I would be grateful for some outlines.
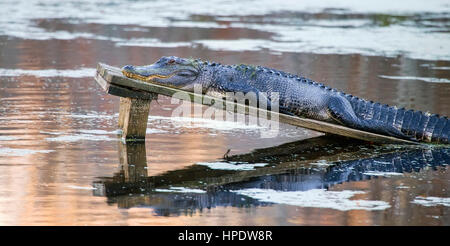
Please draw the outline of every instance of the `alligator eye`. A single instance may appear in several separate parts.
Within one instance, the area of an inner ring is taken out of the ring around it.
[[[195,73],[191,72],[193,71],[186,70],[185,70],[178,72],[177,75],[183,77],[188,77],[195,76]]]
[[[176,60],[172,59],[168,61],[168,64],[174,64],[176,62],[174,61]]]

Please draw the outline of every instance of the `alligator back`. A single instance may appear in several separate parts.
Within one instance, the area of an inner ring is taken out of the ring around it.
[[[345,126],[365,131],[372,132],[418,142],[427,142],[449,144],[450,123],[446,116],[442,117],[438,115],[384,105],[356,97],[339,91],[305,77],[262,66],[238,65],[224,65],[216,63],[204,62],[204,69],[212,71],[211,83],[208,88],[221,92],[264,92],[268,94],[274,92],[279,92],[279,112],[329,122],[341,124]],[[267,98],[269,106],[271,98]]]

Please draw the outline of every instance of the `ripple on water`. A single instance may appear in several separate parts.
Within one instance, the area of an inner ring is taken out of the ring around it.
[[[435,206],[443,206],[450,207],[450,198],[440,197],[426,197],[418,196],[412,202],[412,203],[428,207]]]
[[[206,193],[206,191],[198,189],[194,189],[182,187],[171,187],[168,189],[155,189],[156,192],[160,192],[179,193]]]
[[[53,150],[38,150],[26,149],[18,148],[0,147],[0,156],[25,156],[38,153],[49,153],[55,151]]]
[[[363,174],[369,176],[381,176],[385,177],[398,176],[402,176],[403,174],[404,173],[396,172],[389,172],[373,171],[366,171],[368,172],[364,172]]]
[[[0,76],[23,76],[48,77],[68,77],[72,78],[93,77],[95,74],[97,69],[91,68],[69,69],[65,70],[52,69],[40,70],[35,70],[13,69],[6,69],[0,68]]]
[[[60,136],[44,138],[46,139],[44,140],[51,141],[67,142],[90,141],[119,141],[120,139],[116,137],[112,137],[111,135],[116,135],[121,131],[117,130],[111,131],[93,129],[89,130],[86,130],[82,129],[83,130],[78,130],[77,133],[67,134],[67,132],[51,132],[41,131],[41,133],[45,134],[54,135],[58,135]]]
[[[251,188],[253,189],[247,189],[231,191],[239,194],[244,195],[263,202],[268,202],[278,204],[283,204],[304,207],[329,208],[342,211],[355,210],[383,210],[391,207],[388,203],[383,201],[361,200],[350,200],[354,195],[366,193],[362,191],[353,191],[349,190],[339,191],[328,191],[324,189],[314,189],[306,191],[280,191],[268,189]]]
[[[166,130],[176,128],[184,128],[191,129],[200,128],[221,131],[243,131],[241,130],[250,131],[257,131],[262,129],[266,129],[265,127],[256,125],[232,121],[217,120],[204,118],[184,117],[173,117],[157,116],[151,115],[153,116],[149,116],[149,125],[159,128],[164,127],[165,129],[160,130]],[[161,122],[166,123],[161,125]],[[169,128],[167,124],[170,124]]]
[[[198,162],[197,165],[201,165],[206,166],[211,169],[218,170],[230,170],[237,171],[250,170],[254,170],[256,166],[257,167],[263,167],[269,164],[265,163],[254,163],[250,164],[248,163],[244,163],[228,162],[230,163],[224,162]]]
[[[432,83],[450,83],[450,79],[444,78],[425,77],[409,76],[395,76],[379,75],[380,78],[382,78],[394,80],[417,80]]]

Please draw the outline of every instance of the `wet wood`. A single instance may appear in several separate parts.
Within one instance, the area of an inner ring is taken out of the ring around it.
[[[134,98],[126,98],[122,97],[120,101],[119,120],[119,125],[122,129],[122,138],[129,140],[145,140],[148,118],[151,100],[142,99]]]
[[[127,182],[136,183],[143,179],[147,178],[147,166],[146,151],[145,142],[123,142],[119,141],[119,149],[120,175],[124,178],[120,181]]]
[[[96,80],[99,85],[109,94],[121,97],[130,98],[135,98],[142,99],[151,100],[157,97],[157,94],[145,92],[138,91],[123,87],[114,85],[105,80],[100,73],[97,73],[95,77]]]
[[[103,78],[96,81],[109,93],[112,91],[106,89],[105,83],[110,86],[136,91],[136,93],[146,93],[159,94],[193,102],[200,102],[205,105],[237,112],[237,106],[244,107],[245,113],[249,115],[258,116],[254,114],[268,115],[268,119],[278,119],[279,122],[297,126],[325,133],[338,135],[366,141],[376,143],[416,144],[418,143],[393,137],[350,128],[343,126],[311,119],[303,118],[265,110],[261,109],[256,109],[247,105],[237,104],[235,103],[233,107],[225,106],[228,102],[223,99],[204,95],[197,94],[159,85],[144,82],[128,78],[123,75],[119,68],[113,67],[105,64],[99,63],[97,69],[97,77]],[[125,93],[121,94],[116,90],[114,95],[127,97]]]

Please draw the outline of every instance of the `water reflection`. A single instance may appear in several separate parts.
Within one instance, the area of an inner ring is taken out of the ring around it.
[[[264,167],[257,167],[253,169],[231,170],[211,169],[211,166],[195,165],[153,176],[147,177],[147,164],[145,143],[119,143],[120,171],[109,178],[101,178],[93,183],[95,196],[106,196],[109,204],[117,204],[119,208],[144,207],[152,207],[156,215],[168,216],[173,215],[188,214],[216,207],[238,207],[267,206],[272,203],[246,195],[246,191],[254,189],[261,191],[280,191],[282,196],[290,191],[315,191],[319,189],[331,190],[337,184],[373,179],[379,176],[388,177],[400,176],[404,173],[420,172],[424,168],[435,170],[450,163],[450,148],[436,147],[388,146],[374,146],[332,136],[323,136],[268,148],[255,150],[249,153],[231,156],[217,162],[237,165],[265,162]]]

